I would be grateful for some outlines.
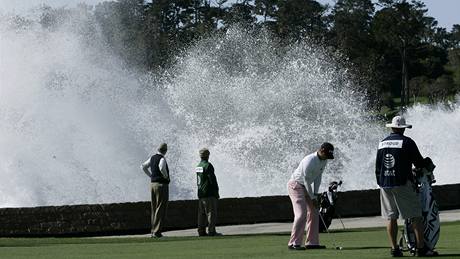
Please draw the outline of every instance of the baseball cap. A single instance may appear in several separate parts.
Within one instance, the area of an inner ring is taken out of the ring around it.
[[[321,146],[321,150],[322,148],[325,152],[328,159],[334,159],[334,147],[331,143],[327,142],[324,142]]]

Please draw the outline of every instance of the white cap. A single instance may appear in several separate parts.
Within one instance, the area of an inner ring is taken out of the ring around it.
[[[386,127],[393,128],[412,128],[412,125],[408,124],[406,124],[406,121],[404,117],[400,116],[396,116],[392,119],[392,123],[390,124],[386,124]]]

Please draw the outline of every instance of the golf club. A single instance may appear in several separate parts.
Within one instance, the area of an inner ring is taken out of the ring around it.
[[[326,229],[327,233],[332,237],[331,240],[332,238],[333,246],[334,246],[336,250],[341,250],[344,248],[341,246],[337,246],[335,240],[334,236],[333,238],[329,231],[327,227]],[[325,222],[321,214],[322,213],[318,213],[321,220],[322,220],[323,224],[325,224]]]
[[[339,219],[341,223],[344,230],[346,230],[346,229],[340,215],[338,213],[337,216]]]

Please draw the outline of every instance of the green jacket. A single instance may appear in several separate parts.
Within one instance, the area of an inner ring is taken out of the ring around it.
[[[196,169],[198,192],[198,198],[214,197],[219,198],[219,189],[217,181],[212,164],[205,160],[203,160],[197,165]]]

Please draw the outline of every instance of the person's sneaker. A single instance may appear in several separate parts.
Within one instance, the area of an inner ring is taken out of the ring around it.
[[[217,232],[210,232],[206,235],[211,236],[221,236],[224,234]]]
[[[324,249],[327,247],[323,245],[306,245],[305,248],[308,249]]]
[[[417,250],[417,256],[420,257],[432,257],[439,256],[439,254],[438,252],[427,248],[428,247],[424,247],[422,248]]]
[[[394,257],[403,257],[403,255],[402,251],[400,247],[396,247],[398,248],[391,249],[391,256]]]
[[[161,232],[156,232],[152,234],[151,237],[154,238],[162,238],[163,236]]]
[[[299,245],[288,245],[288,249],[291,250],[305,250],[305,247],[303,247]]]

